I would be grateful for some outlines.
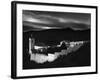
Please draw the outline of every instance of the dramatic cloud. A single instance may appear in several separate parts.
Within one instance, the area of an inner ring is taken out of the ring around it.
[[[63,13],[59,12],[61,13],[57,12],[47,12],[33,11],[28,11],[24,10],[23,13],[23,22],[24,28],[27,27],[31,27],[32,30],[39,30],[48,29],[63,28],[68,28],[68,27],[73,29],[76,30],[82,30],[90,28],[90,23],[91,25],[90,18],[90,14],[76,13]],[[28,29],[27,30],[28,32]]]
[[[38,15],[31,12],[24,11],[23,14],[23,21],[35,23],[48,24],[53,24],[58,21],[56,20],[58,19],[53,18],[55,17],[43,15]],[[28,15],[28,13],[29,13],[29,14]]]

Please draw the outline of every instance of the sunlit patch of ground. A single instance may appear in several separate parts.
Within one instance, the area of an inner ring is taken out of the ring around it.
[[[33,61],[35,61],[37,63],[43,63],[48,61],[49,62],[53,62],[56,58],[57,60],[58,55],[57,57],[58,54],[50,54],[49,52],[48,56],[43,54],[35,53],[37,54],[31,54],[30,60]]]

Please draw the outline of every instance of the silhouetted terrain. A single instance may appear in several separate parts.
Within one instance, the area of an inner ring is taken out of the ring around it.
[[[24,33],[26,36],[27,37],[31,37],[32,34],[33,38],[35,38],[37,42],[40,41],[38,42],[43,42],[49,44],[49,42],[53,42],[53,41],[57,43],[58,42],[64,40],[69,40],[73,41],[80,40],[89,40],[90,38],[90,29],[86,30],[81,30],[83,31],[79,30],[76,30],[78,31],[74,30],[70,29],[71,28],[68,28],[64,29],[52,29],[37,31],[31,31]]]
[[[59,42],[63,40],[74,41],[90,41],[90,29],[84,30],[74,30],[70,28],[67,28],[63,29],[53,29],[45,30],[37,31],[33,31],[23,32],[23,69],[30,69],[43,68],[47,68],[62,67],[70,67],[85,66],[90,66],[90,43],[88,43],[82,46],[78,51],[71,53],[66,56],[59,57],[58,59],[51,63],[47,63],[49,62],[42,64],[38,64],[32,61],[30,61],[30,56],[28,52],[29,44],[29,37],[31,37],[35,38],[36,43],[38,44],[40,42],[45,44],[46,45],[55,45],[61,43]]]

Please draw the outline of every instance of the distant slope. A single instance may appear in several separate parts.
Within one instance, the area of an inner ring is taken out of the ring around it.
[[[28,40],[28,38],[32,36],[34,39],[35,37],[36,42],[42,42],[48,44],[55,44],[55,45],[59,43],[60,41],[65,40],[73,41],[82,40],[90,40],[90,29],[86,30],[78,31],[80,30],[76,31],[69,28],[65,28],[67,29],[52,29],[46,30],[36,31],[32,31],[24,32],[24,37],[25,37],[24,41],[25,39]]]

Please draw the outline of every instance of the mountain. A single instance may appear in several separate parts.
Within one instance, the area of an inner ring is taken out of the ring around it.
[[[35,38],[37,41],[38,43],[38,41],[47,42],[51,42],[55,41],[58,42],[64,40],[69,40],[73,41],[80,40],[90,40],[90,29],[86,30],[81,30],[83,31],[78,30],[76,31],[70,28],[65,28],[67,29],[52,29],[37,31],[33,31],[25,32],[24,34],[28,36],[26,37],[31,37],[32,35],[34,39]]]
[[[75,52],[71,52],[73,53],[68,54],[68,56],[59,57],[58,59],[51,63],[44,63],[43,65],[41,64],[36,64],[35,62],[31,61],[30,62],[30,57],[28,52],[30,51],[28,51],[29,47],[29,39],[30,37],[35,39],[36,43],[44,43],[46,45],[56,45],[60,43],[60,42],[64,40],[73,41],[86,41],[88,40],[89,42],[90,38],[90,31],[91,31],[90,29],[82,30],[74,30],[70,28],[64,28],[62,29],[49,29],[45,30],[35,31],[32,30],[27,32],[23,32],[23,69],[28,69],[43,68],[52,68],[57,67],[55,68],[60,67],[70,67],[85,66],[89,66],[90,64],[90,43],[88,43],[83,46],[78,50]]]

